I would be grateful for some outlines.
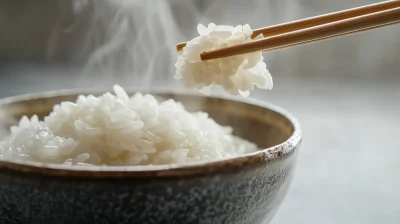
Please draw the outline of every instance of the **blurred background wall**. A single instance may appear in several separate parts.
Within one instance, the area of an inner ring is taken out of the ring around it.
[[[305,133],[295,178],[290,191],[273,223],[397,223],[400,218],[400,175],[400,152],[397,139],[400,129],[398,118],[400,111],[400,24],[360,34],[263,54],[274,80],[274,89],[270,91],[256,91],[250,96],[278,104],[293,112],[299,119]],[[182,88],[181,84],[173,79],[176,43],[193,38],[196,34],[196,27],[198,22],[234,25],[249,23],[253,29],[377,2],[370,0],[54,0],[0,0],[0,97],[62,88],[105,87],[118,83],[126,87]]]
[[[174,45],[178,42],[193,38],[196,34],[196,23],[239,24],[247,23],[256,28],[372,3],[379,1],[363,0],[340,0],[332,1],[310,0],[172,0],[165,1],[113,0],[0,0],[0,60],[10,62],[35,62],[73,66],[78,69],[85,68],[83,76],[95,76],[105,83],[121,80],[126,81],[130,85],[157,85],[174,84],[172,76],[174,69],[172,65],[176,56]],[[394,75],[394,71],[399,71],[400,43],[400,30],[398,25],[357,35],[269,53],[265,55],[267,63],[272,73],[282,76],[326,76],[331,74],[327,71],[336,70],[335,76],[386,76]],[[393,72],[382,72],[382,69],[392,68]]]

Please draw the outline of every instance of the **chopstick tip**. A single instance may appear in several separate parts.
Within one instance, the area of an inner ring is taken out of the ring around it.
[[[176,50],[179,52],[183,51],[183,48],[187,45],[185,44],[187,43],[183,42],[176,45]]]

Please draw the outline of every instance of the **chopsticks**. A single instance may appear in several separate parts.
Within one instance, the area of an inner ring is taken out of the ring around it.
[[[243,44],[207,52],[203,52],[200,56],[201,60],[208,60],[243,54],[258,51],[268,51],[282,48],[316,41],[363,31],[400,22],[400,7],[397,8],[348,19],[332,23],[322,25],[301,30],[282,34]]]
[[[283,24],[255,30],[253,32],[252,38],[261,34],[266,38],[259,40],[244,44],[201,53],[201,60],[207,60],[225,57],[262,50],[267,51],[316,41],[344,35],[367,30],[400,22],[400,0],[394,0],[370,5],[333,13]],[[185,43],[177,44],[177,50],[183,49]]]
[[[314,17],[312,17],[288,23],[281,24],[264,28],[253,30],[252,38],[254,38],[260,34],[263,34],[264,37],[272,36],[307,28],[314,26],[320,25],[333,22],[340,20],[352,18],[354,17],[386,10],[391,9],[395,7],[400,7],[400,0],[395,0],[393,1],[387,1],[369,5],[350,9],[337,12]],[[176,48],[178,52],[182,51],[186,44],[185,42],[177,44]]]

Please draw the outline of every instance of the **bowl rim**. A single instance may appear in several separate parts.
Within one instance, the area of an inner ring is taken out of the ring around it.
[[[302,141],[302,132],[298,120],[290,113],[284,109],[276,105],[252,98],[241,98],[234,96],[230,96],[219,94],[215,94],[208,96],[197,92],[185,90],[131,88],[125,90],[129,95],[136,92],[150,93],[155,95],[160,94],[168,94],[210,98],[214,98],[248,104],[267,109],[275,112],[281,115],[291,123],[294,129],[292,135],[285,141],[280,144],[251,153],[245,154],[239,156],[216,160],[208,161],[201,161],[182,164],[130,166],[68,166],[60,164],[48,164],[37,162],[0,160],[0,173],[3,171],[14,172],[38,175],[66,177],[105,179],[138,178],[157,177],[177,177],[195,175],[202,175],[215,173],[228,172],[237,169],[243,169],[254,165],[271,162],[292,153]],[[68,89],[25,94],[0,99],[0,106],[21,101],[59,97],[71,95],[79,95],[100,94],[111,91],[107,89],[83,88],[85,89]]]

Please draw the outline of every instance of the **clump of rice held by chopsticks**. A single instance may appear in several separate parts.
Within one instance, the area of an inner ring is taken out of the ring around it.
[[[207,27],[201,24],[198,25],[197,29],[199,36],[187,42],[185,47],[179,56],[175,65],[176,69],[175,79],[182,79],[187,87],[196,89],[208,95],[211,91],[211,87],[220,86],[232,95],[240,95],[247,97],[256,85],[259,89],[272,89],[273,85],[272,77],[268,71],[263,60],[262,51],[255,52],[218,59],[205,61],[201,61],[200,54],[205,51],[209,51],[240,44],[251,42],[252,31],[249,25],[239,25],[235,27],[210,23]],[[261,36],[254,38],[256,39],[261,38]]]

